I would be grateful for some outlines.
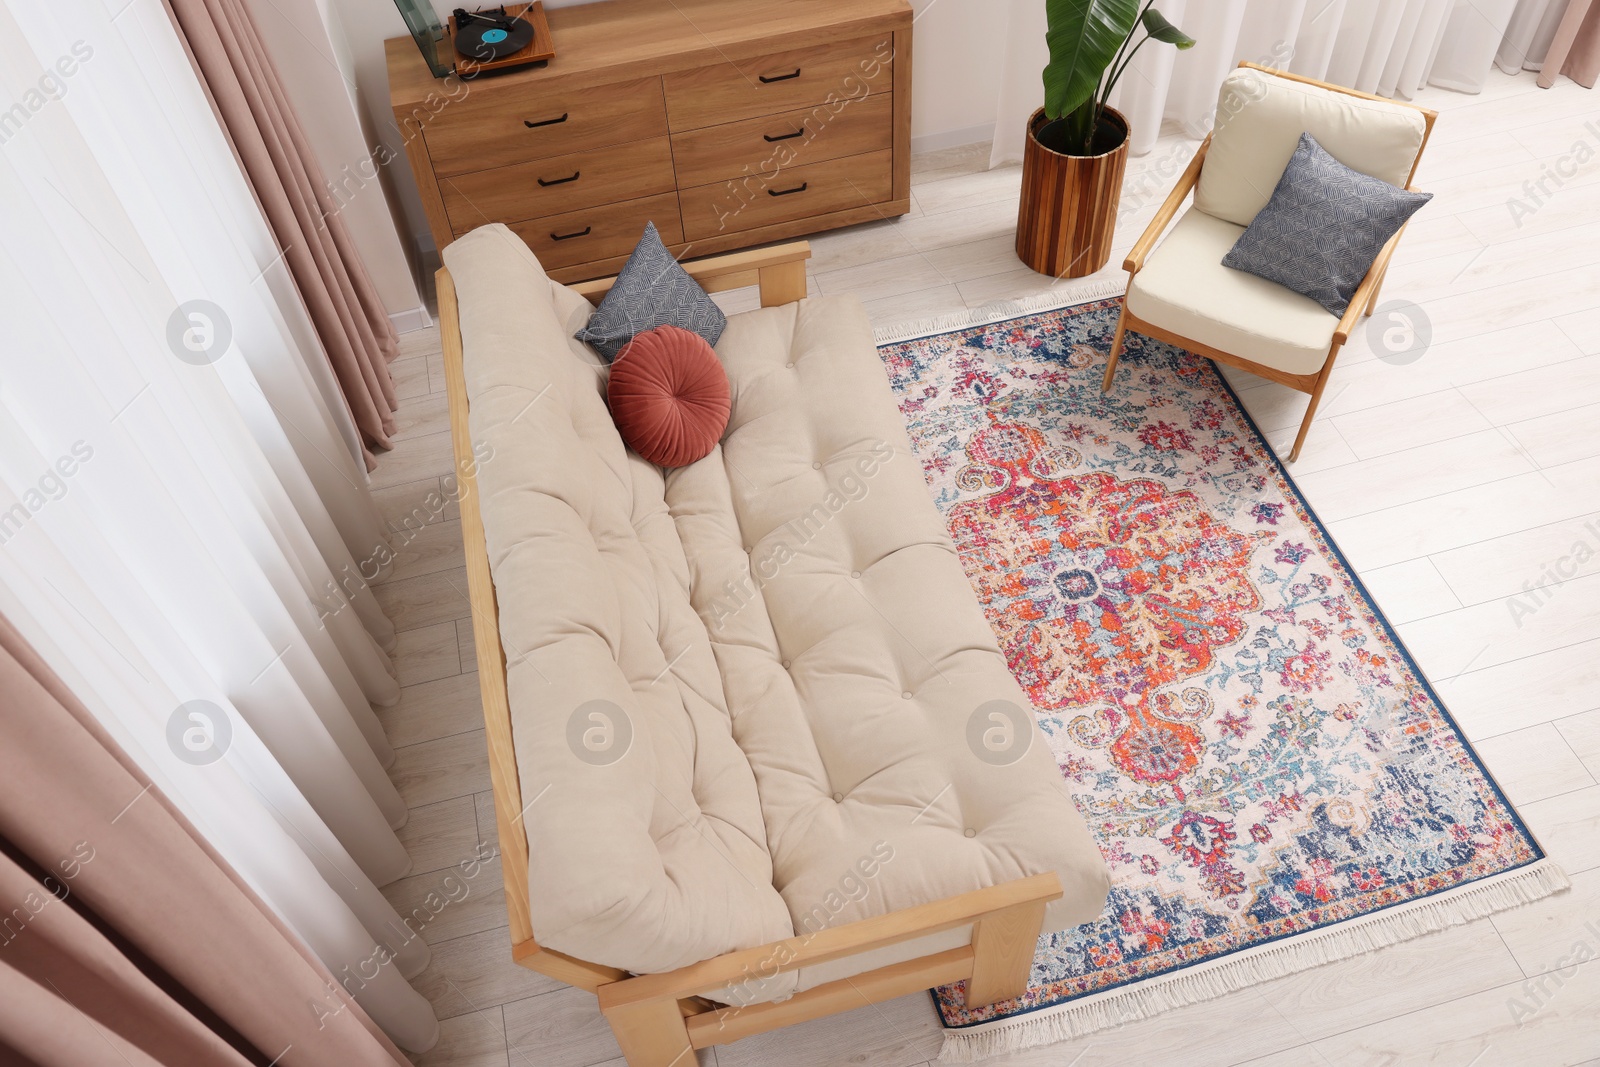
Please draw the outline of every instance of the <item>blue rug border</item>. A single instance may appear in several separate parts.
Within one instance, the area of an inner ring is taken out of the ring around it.
[[[1173,345],[1177,349],[1202,361],[1233,402],[1256,441],[1272,459],[1279,474],[1334,555],[1416,679],[1444,717],[1498,799],[1510,813],[1516,828],[1531,842],[1537,855],[1528,861],[1488,875],[1377,908],[1361,916],[1376,915],[1540,863],[1550,856],[1496,781],[1433,684],[1414,658],[1320,517],[1301,492],[1292,475],[1230,383],[1213,360]],[[934,989],[927,990],[944,1030],[965,1030],[1017,1018],[1182,971],[1190,967],[1339,925],[1353,919],[1342,919],[1290,934],[1281,934],[1241,948],[1232,949],[1153,974],[1116,983],[1085,995],[1031,1007],[980,1022],[952,1025],[945,1020]],[[1029,312],[983,324],[930,332],[874,346],[878,353],[895,346],[947,336],[991,329],[997,326],[1100,304],[1119,308],[1124,297],[1103,297],[1065,304],[1060,307]],[[1169,344],[1139,333],[1140,347],[1147,343]],[[1137,362],[1143,364],[1143,351],[1137,354]],[[1125,361],[1130,354],[1126,349],[1120,358]]]

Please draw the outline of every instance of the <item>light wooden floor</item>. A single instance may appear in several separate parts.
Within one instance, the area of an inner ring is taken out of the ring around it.
[[[1565,82],[1541,92],[1530,77],[1495,76],[1480,97],[1431,90],[1422,102],[1443,112],[1418,181],[1437,196],[1410,226],[1382,298],[1413,302],[1432,324],[1432,348],[1406,365],[1379,359],[1364,336],[1345,349],[1295,477],[1535,833],[1573,876],[1574,891],[1551,900],[1089,1038],[991,1062],[1019,1067],[1161,1064],[1166,1067],[1437,1064],[1446,1067],[1600,1065],[1600,960],[1570,969],[1565,958],[1600,958],[1600,95]],[[380,713],[399,754],[392,773],[412,812],[403,834],[418,872],[385,890],[405,910],[439,887],[449,868],[495,837],[467,611],[458,519],[447,510],[411,536],[378,596],[400,630],[401,703]],[[914,215],[815,238],[814,289],[860,294],[878,323],[930,316],[1040,292],[1051,282],[1020,267],[1011,250],[1020,171],[986,171],[987,151],[953,150],[917,160]],[[592,997],[511,966],[498,868],[491,866],[425,930],[434,963],[417,981],[444,1023],[441,1044],[418,1061],[430,1067],[623,1067]],[[704,1053],[701,1063],[721,1067],[915,1067],[937,1056],[941,1035],[928,998],[921,994]],[[402,394],[402,444],[381,459],[374,480],[385,510],[396,519],[416,509],[452,467],[436,330],[406,336],[395,370]],[[1195,143],[1172,136],[1129,168],[1125,219],[1108,279],[1182,167]],[[1304,397],[1231,373],[1251,414],[1280,446],[1299,422]],[[1544,179],[1543,205],[1518,221],[1506,203]],[[1518,596],[1557,570],[1533,613],[1512,612]],[[1510,1011],[1515,998],[1538,1010],[1519,1024]],[[727,307],[753,306],[751,294],[732,293]]]

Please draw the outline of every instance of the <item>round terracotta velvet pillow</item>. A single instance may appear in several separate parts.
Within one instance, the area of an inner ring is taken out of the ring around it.
[[[712,347],[699,335],[668,324],[637,335],[619,353],[611,368],[607,393],[613,419],[624,441],[643,458],[664,467],[683,467],[708,455],[721,438],[730,416],[731,398],[728,378]]]

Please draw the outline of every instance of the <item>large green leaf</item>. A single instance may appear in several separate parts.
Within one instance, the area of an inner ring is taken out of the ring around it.
[[[1196,41],[1188,36],[1159,12],[1150,7],[1143,12],[1142,21],[1149,36],[1160,42],[1171,44],[1181,51],[1195,46]]]
[[[1139,0],[1046,0],[1048,26],[1047,37],[1050,59],[1043,73],[1046,115],[1055,120],[1073,112],[1092,99],[1102,75],[1119,49],[1131,34],[1139,18]]]

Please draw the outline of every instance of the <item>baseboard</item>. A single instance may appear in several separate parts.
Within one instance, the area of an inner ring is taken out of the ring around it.
[[[401,334],[428,329],[434,325],[433,319],[426,307],[418,306],[417,308],[390,314],[389,317],[397,333]]]
[[[913,155],[984,142],[992,142],[995,130],[994,122],[981,125],[911,137],[911,148]]]

